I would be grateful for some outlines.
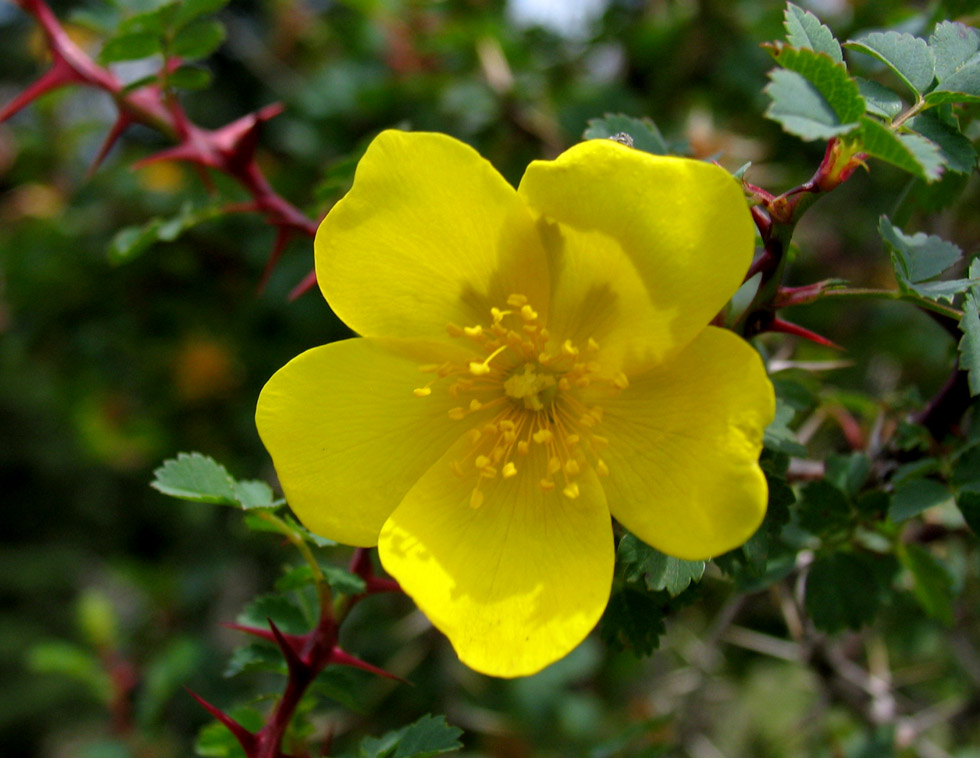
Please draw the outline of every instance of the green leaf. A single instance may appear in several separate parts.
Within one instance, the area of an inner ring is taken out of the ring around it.
[[[130,262],[158,241],[169,242],[174,240],[189,229],[224,213],[223,205],[216,203],[210,203],[198,206],[186,201],[177,215],[169,219],[157,218],[152,219],[141,226],[126,227],[116,234],[109,246],[108,257],[111,263],[118,264]]]
[[[218,12],[228,4],[229,0],[182,0],[174,22],[177,27],[181,27],[201,16]]]
[[[765,116],[780,123],[785,131],[808,141],[828,139],[854,130],[859,124],[842,120],[818,89],[798,72],[777,68],[768,74],[770,81],[764,90],[772,101],[766,111]],[[864,108],[862,99],[862,113]]]
[[[766,47],[777,63],[785,69],[797,73],[814,87],[838,124],[855,129],[857,120],[866,112],[866,106],[856,82],[849,76],[843,64],[833,60],[825,54],[806,48],[801,49],[778,43]],[[826,107],[820,111],[826,115]]]
[[[364,592],[366,588],[366,583],[363,578],[345,569],[339,567],[327,565],[321,567],[328,583],[334,592],[350,595],[356,595]]]
[[[932,84],[936,74],[936,62],[933,50],[924,40],[905,33],[888,31],[871,33],[857,40],[849,41],[843,45],[848,48],[872,56],[884,64],[896,74],[902,82],[917,95],[924,93]]]
[[[892,496],[892,502],[887,514],[892,521],[899,522],[906,520],[932,507],[948,501],[952,499],[952,495],[947,487],[938,481],[930,479],[917,478],[905,482],[896,488]]]
[[[153,473],[155,477],[150,486],[168,496],[191,501],[227,505],[239,505],[234,480],[223,466],[207,456],[196,453],[179,453],[176,459],[169,459]]]
[[[927,614],[947,625],[951,625],[953,620],[953,580],[945,566],[923,547],[917,544],[903,544],[899,545],[897,553],[900,561],[913,577],[913,595]]]
[[[303,634],[307,632],[309,624],[300,608],[291,600],[285,596],[268,594],[256,597],[243,611],[238,617],[237,623],[268,629],[268,623],[270,619],[283,632],[290,634]]]
[[[807,484],[802,490],[798,513],[798,520],[801,527],[817,536],[826,536],[846,530],[850,526],[853,514],[851,506],[843,492],[825,480],[817,480]]]
[[[260,508],[278,508],[282,503],[275,501],[272,489],[266,482],[259,480],[249,480],[247,481],[235,481],[234,485],[235,497],[238,503],[245,510]]]
[[[862,151],[896,166],[925,181],[936,181],[942,174],[943,160],[938,145],[916,134],[897,134],[886,126],[873,118],[865,116],[861,120],[859,135],[862,143]]]
[[[648,118],[636,118],[621,114],[605,114],[602,118],[590,119],[587,128],[583,134],[583,139],[592,139],[613,138],[620,134],[625,133],[632,139],[634,148],[657,155],[666,155],[670,153],[669,147],[653,121]]]
[[[949,102],[973,102],[980,101],[980,41],[980,32],[961,23],[946,21],[939,23],[929,41],[936,60],[936,72],[938,84],[935,90],[926,96],[926,104],[933,105]]]
[[[194,746],[196,755],[206,758],[245,758],[245,754],[232,732],[218,721],[213,721],[200,729]],[[265,715],[260,711],[249,706],[239,706],[228,711],[228,715],[246,729],[254,733],[258,732],[265,724]]]
[[[957,128],[939,119],[931,113],[926,113],[909,120],[906,125],[917,133],[933,142],[938,146],[947,168],[952,171],[959,173],[968,174],[972,173],[977,164],[977,153],[972,144]]]
[[[158,721],[170,699],[193,674],[200,666],[204,653],[203,643],[188,637],[179,637],[170,641],[160,653],[142,669],[137,712],[138,722],[145,728]]]
[[[773,420],[766,429],[764,433],[764,448],[790,456],[805,456],[807,452],[806,447],[796,441],[795,433],[789,427],[796,413],[793,407],[781,397],[777,397],[776,411]]]
[[[905,104],[898,94],[877,82],[859,77],[855,77],[860,92],[865,101],[867,112],[884,118],[890,122],[903,111]]]
[[[971,396],[980,395],[980,312],[980,286],[970,286],[962,306],[963,314],[960,319],[959,327],[963,335],[958,346],[960,359],[960,366],[968,372],[968,382]],[[969,275],[970,279],[980,278],[980,259],[976,259],[970,264]]]
[[[980,49],[980,32],[973,28],[957,22],[943,21],[936,26],[929,40],[930,46],[933,50],[936,61],[936,72],[937,80],[941,84],[950,76],[967,65]]]
[[[784,26],[786,30],[788,43],[793,47],[810,49],[826,54],[834,61],[838,63],[843,62],[841,46],[827,26],[821,23],[817,17],[792,3],[788,3],[784,15]]]
[[[658,647],[660,637],[666,630],[664,622],[665,614],[669,606],[669,596],[666,592],[652,593],[641,590],[634,585],[628,583],[612,593],[600,626],[600,635],[605,643],[613,649],[629,650],[640,656],[648,656]]]
[[[33,672],[57,674],[68,677],[84,684],[101,702],[109,703],[113,696],[113,686],[108,674],[103,668],[97,657],[92,651],[67,642],[55,640],[35,644],[28,649],[27,664]]]
[[[218,21],[211,19],[199,19],[182,28],[175,36],[171,44],[170,52],[173,56],[189,60],[200,59],[206,57],[216,50],[225,40],[226,34],[224,26]]]
[[[131,16],[120,23],[118,29],[119,34],[129,34],[143,32],[152,34],[158,37],[162,36],[169,26],[176,14],[179,4],[178,2],[172,2],[151,10]]]
[[[409,726],[390,732],[379,738],[365,737],[360,744],[360,758],[423,758],[456,751],[462,748],[459,738],[463,732],[459,728],[449,725],[444,716],[426,715]]]
[[[879,221],[879,234],[893,253],[893,262],[900,281],[915,284],[937,277],[960,260],[963,254],[958,246],[939,237],[920,232],[910,236],[892,224],[888,217],[883,215]]]
[[[620,541],[617,550],[617,560],[627,567],[627,581],[636,581],[642,578],[649,589],[656,591],[665,590],[673,597],[685,590],[691,583],[700,581],[706,566],[705,561],[688,561],[668,556],[647,545],[631,534],[626,534]]]
[[[107,41],[99,55],[99,61],[104,64],[145,58],[161,52],[162,48],[160,38],[157,34],[150,32],[134,32],[114,37]]]
[[[169,74],[167,80],[172,87],[180,89],[193,90],[200,90],[208,88],[214,79],[210,71],[200,66],[188,65],[184,65]]]
[[[283,674],[287,674],[287,667],[281,651],[271,643],[254,643],[235,649],[228,661],[223,674],[227,679],[243,673],[253,673],[257,672]]]
[[[847,628],[856,629],[873,621],[887,594],[896,566],[890,558],[861,553],[838,552],[816,558],[806,578],[805,608],[816,626],[823,631],[834,633]]]
[[[856,496],[864,484],[870,472],[870,461],[864,453],[854,452],[849,455],[829,455],[825,463],[826,471],[825,478],[838,489],[850,497]]]
[[[970,491],[965,491],[958,494],[956,500],[957,505],[967,525],[975,535],[980,536],[980,492]]]

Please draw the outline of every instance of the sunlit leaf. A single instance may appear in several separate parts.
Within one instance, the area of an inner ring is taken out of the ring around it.
[[[872,56],[892,70],[904,84],[917,94],[924,93],[932,84],[936,74],[936,62],[934,53],[926,41],[906,33],[890,31],[871,33],[857,40],[849,41],[843,45],[848,48]]]
[[[863,152],[892,164],[926,181],[935,181],[942,175],[943,159],[938,146],[924,137],[914,134],[898,134],[873,118],[865,116],[861,120],[860,138]]]
[[[833,60],[839,63],[843,61],[841,46],[827,26],[821,23],[817,17],[792,3],[788,3],[784,15],[784,25],[787,35],[787,42],[792,46],[798,48],[807,48],[826,54]]]
[[[583,134],[583,139],[613,138],[620,134],[627,134],[632,140],[634,148],[658,155],[666,155],[671,151],[653,121],[647,118],[636,118],[621,114],[607,114],[601,118],[588,120],[588,127]]]

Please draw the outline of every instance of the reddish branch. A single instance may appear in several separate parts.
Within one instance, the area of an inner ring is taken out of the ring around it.
[[[353,667],[395,680],[399,677],[359,659],[343,650],[338,644],[339,627],[350,608],[366,596],[383,592],[400,591],[398,584],[391,580],[374,576],[368,549],[357,548],[349,569],[365,582],[365,591],[358,595],[346,597],[341,609],[335,609],[327,602],[322,602],[318,622],[314,628],[305,634],[298,635],[283,633],[270,618],[268,629],[236,624],[226,624],[225,626],[276,644],[286,660],[288,677],[286,687],[267,723],[258,732],[252,733],[228,715],[193,692],[188,691],[211,715],[229,729],[243,748],[248,758],[292,758],[282,751],[282,742],[290,723],[303,696],[316,677],[329,665],[340,665]],[[329,599],[329,593],[324,593],[324,600]]]
[[[160,131],[177,142],[175,146],[140,161],[137,166],[168,160],[188,162],[205,171],[214,170],[224,173],[236,180],[251,196],[251,202],[232,208],[260,213],[277,229],[276,241],[261,282],[263,286],[287,244],[294,235],[313,237],[318,224],[276,192],[258,166],[256,155],[261,124],[282,112],[281,104],[272,104],[215,130],[205,129],[191,123],[177,99],[154,84],[129,92],[110,70],[98,64],[72,41],[44,0],[13,0],[40,24],[53,60],[51,68],[22,93],[0,109],[0,122],[7,120],[42,95],[59,88],[71,85],[86,86],[104,91],[112,97],[118,109],[118,116],[95,160],[96,168],[131,124],[140,123]],[[290,294],[296,298],[315,285],[315,274],[311,273]],[[179,62],[166,61],[167,69]]]

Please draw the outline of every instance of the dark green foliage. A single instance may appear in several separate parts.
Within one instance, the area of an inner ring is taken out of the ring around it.
[[[644,587],[627,583],[612,593],[600,626],[600,634],[604,643],[615,649],[628,650],[639,656],[651,655],[659,645],[660,636],[666,631],[665,618],[669,610],[670,595],[666,592],[650,592]]]
[[[838,632],[846,628],[857,629],[873,621],[888,594],[893,575],[897,569],[897,563],[891,557],[841,551],[816,558],[807,575],[805,605],[807,612],[817,627],[826,632]]]
[[[366,738],[362,740],[358,758],[429,758],[433,756],[456,751],[463,746],[458,740],[463,731],[446,723],[445,717],[427,715],[410,725],[386,734],[380,738]]]

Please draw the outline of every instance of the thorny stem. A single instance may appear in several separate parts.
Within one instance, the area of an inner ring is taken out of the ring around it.
[[[173,61],[167,61],[159,85],[128,91],[110,70],[98,64],[72,41],[48,5],[42,0],[14,0],[22,9],[36,19],[43,31],[54,62],[52,67],[30,88],[0,109],[0,123],[12,116],[42,94],[62,86],[79,85],[102,90],[112,97],[119,111],[118,118],[96,160],[97,165],[129,125],[139,123],[151,127],[177,142],[179,146],[144,160],[143,164],[157,160],[174,160],[191,162],[204,172],[209,168],[225,173],[237,181],[253,198],[249,210],[264,214],[268,222],[281,232],[270,259],[277,258],[285,245],[282,235],[298,234],[309,237],[315,236],[318,224],[276,192],[260,169],[255,158],[258,128],[261,122],[278,114],[279,106],[272,106],[216,130],[207,130],[192,124],[167,83],[167,68]],[[316,283],[312,272],[290,295],[296,298]]]

